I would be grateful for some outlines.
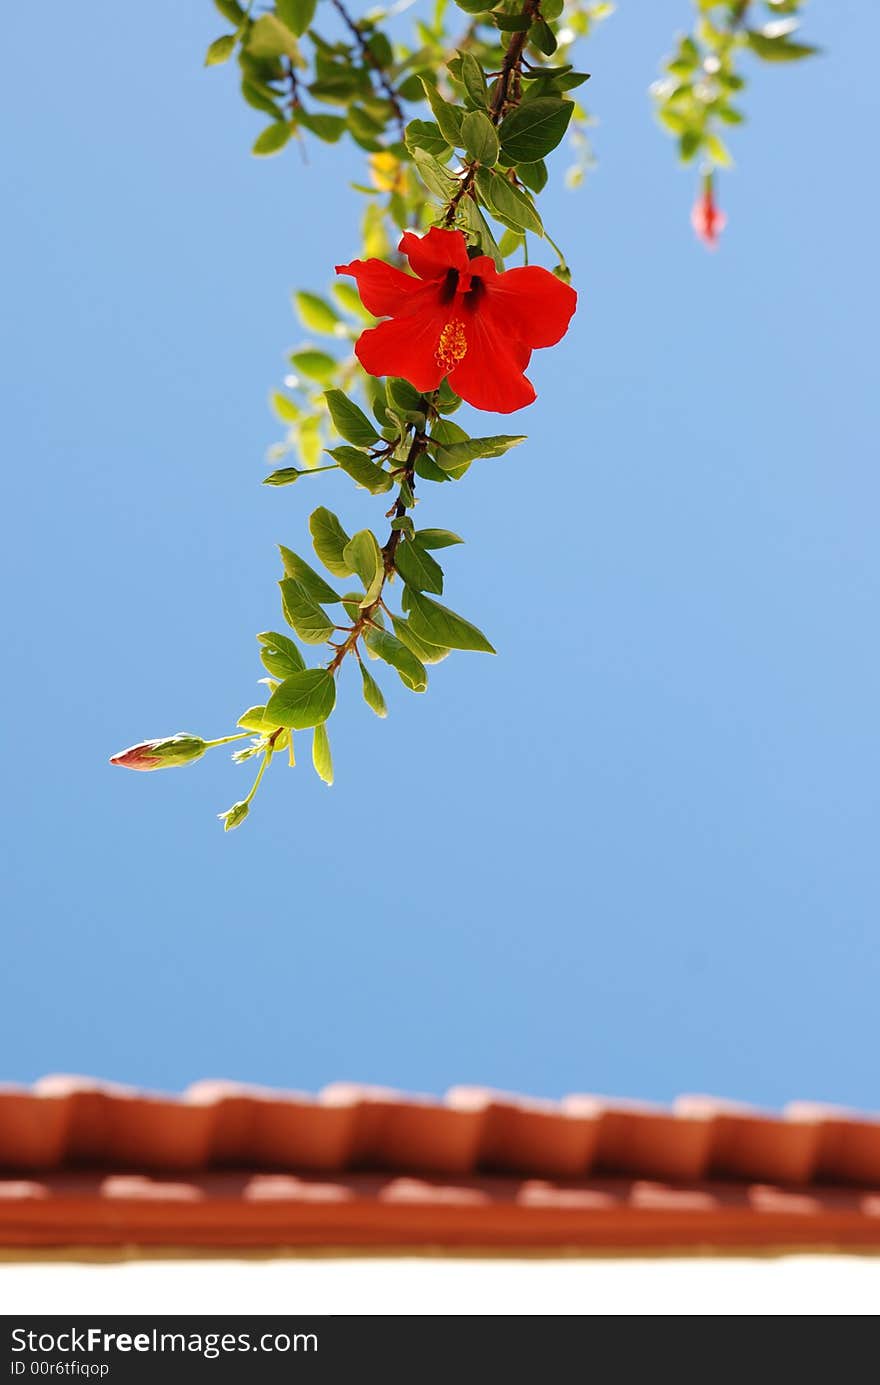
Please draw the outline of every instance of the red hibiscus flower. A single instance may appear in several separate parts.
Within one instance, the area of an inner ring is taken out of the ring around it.
[[[487,255],[469,259],[465,237],[461,231],[433,228],[423,236],[406,231],[399,246],[415,274],[408,274],[376,258],[337,266],[337,273],[353,275],[365,307],[376,316],[390,319],[362,333],[355,346],[356,356],[369,375],[402,377],[423,393],[436,389],[447,375],[452,389],[475,408],[506,414],[534,402],[535,390],[524,374],[533,349],[552,346],[564,336],[576,307],[577,293],[545,269],[531,266],[499,272]]]
[[[726,224],[726,214],[715,205],[713,181],[710,175],[704,181],[702,191],[692,209],[691,216],[691,223],[699,239],[710,249],[714,250],[718,248],[720,235]]]

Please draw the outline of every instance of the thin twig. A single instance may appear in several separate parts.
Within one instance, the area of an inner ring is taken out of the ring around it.
[[[366,63],[376,73],[379,85],[392,107],[397,124],[401,143],[404,139],[405,125],[405,117],[399,98],[384,69],[373,53],[363,34],[344,6],[341,0],[331,0],[334,6],[354,38]]]

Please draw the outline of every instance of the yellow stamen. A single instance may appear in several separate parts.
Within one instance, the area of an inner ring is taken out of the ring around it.
[[[464,359],[468,349],[464,323],[459,319],[452,319],[442,328],[435,353],[435,361],[448,373],[459,363]]]

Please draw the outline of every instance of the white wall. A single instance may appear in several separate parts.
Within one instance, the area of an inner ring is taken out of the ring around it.
[[[0,1262],[0,1313],[203,1313],[512,1314],[623,1315],[627,1314],[872,1315],[880,1311],[880,1256],[793,1255],[775,1258],[529,1259],[311,1257],[265,1260],[135,1260],[119,1263]]]

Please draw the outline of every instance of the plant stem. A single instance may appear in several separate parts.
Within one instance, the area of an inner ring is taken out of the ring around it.
[[[400,139],[403,142],[405,126],[405,116],[397,94],[382,66],[375,57],[361,31],[348,12],[341,0],[332,0],[333,5],[352,34],[366,64],[376,73],[379,85],[391,105],[398,127]]]

